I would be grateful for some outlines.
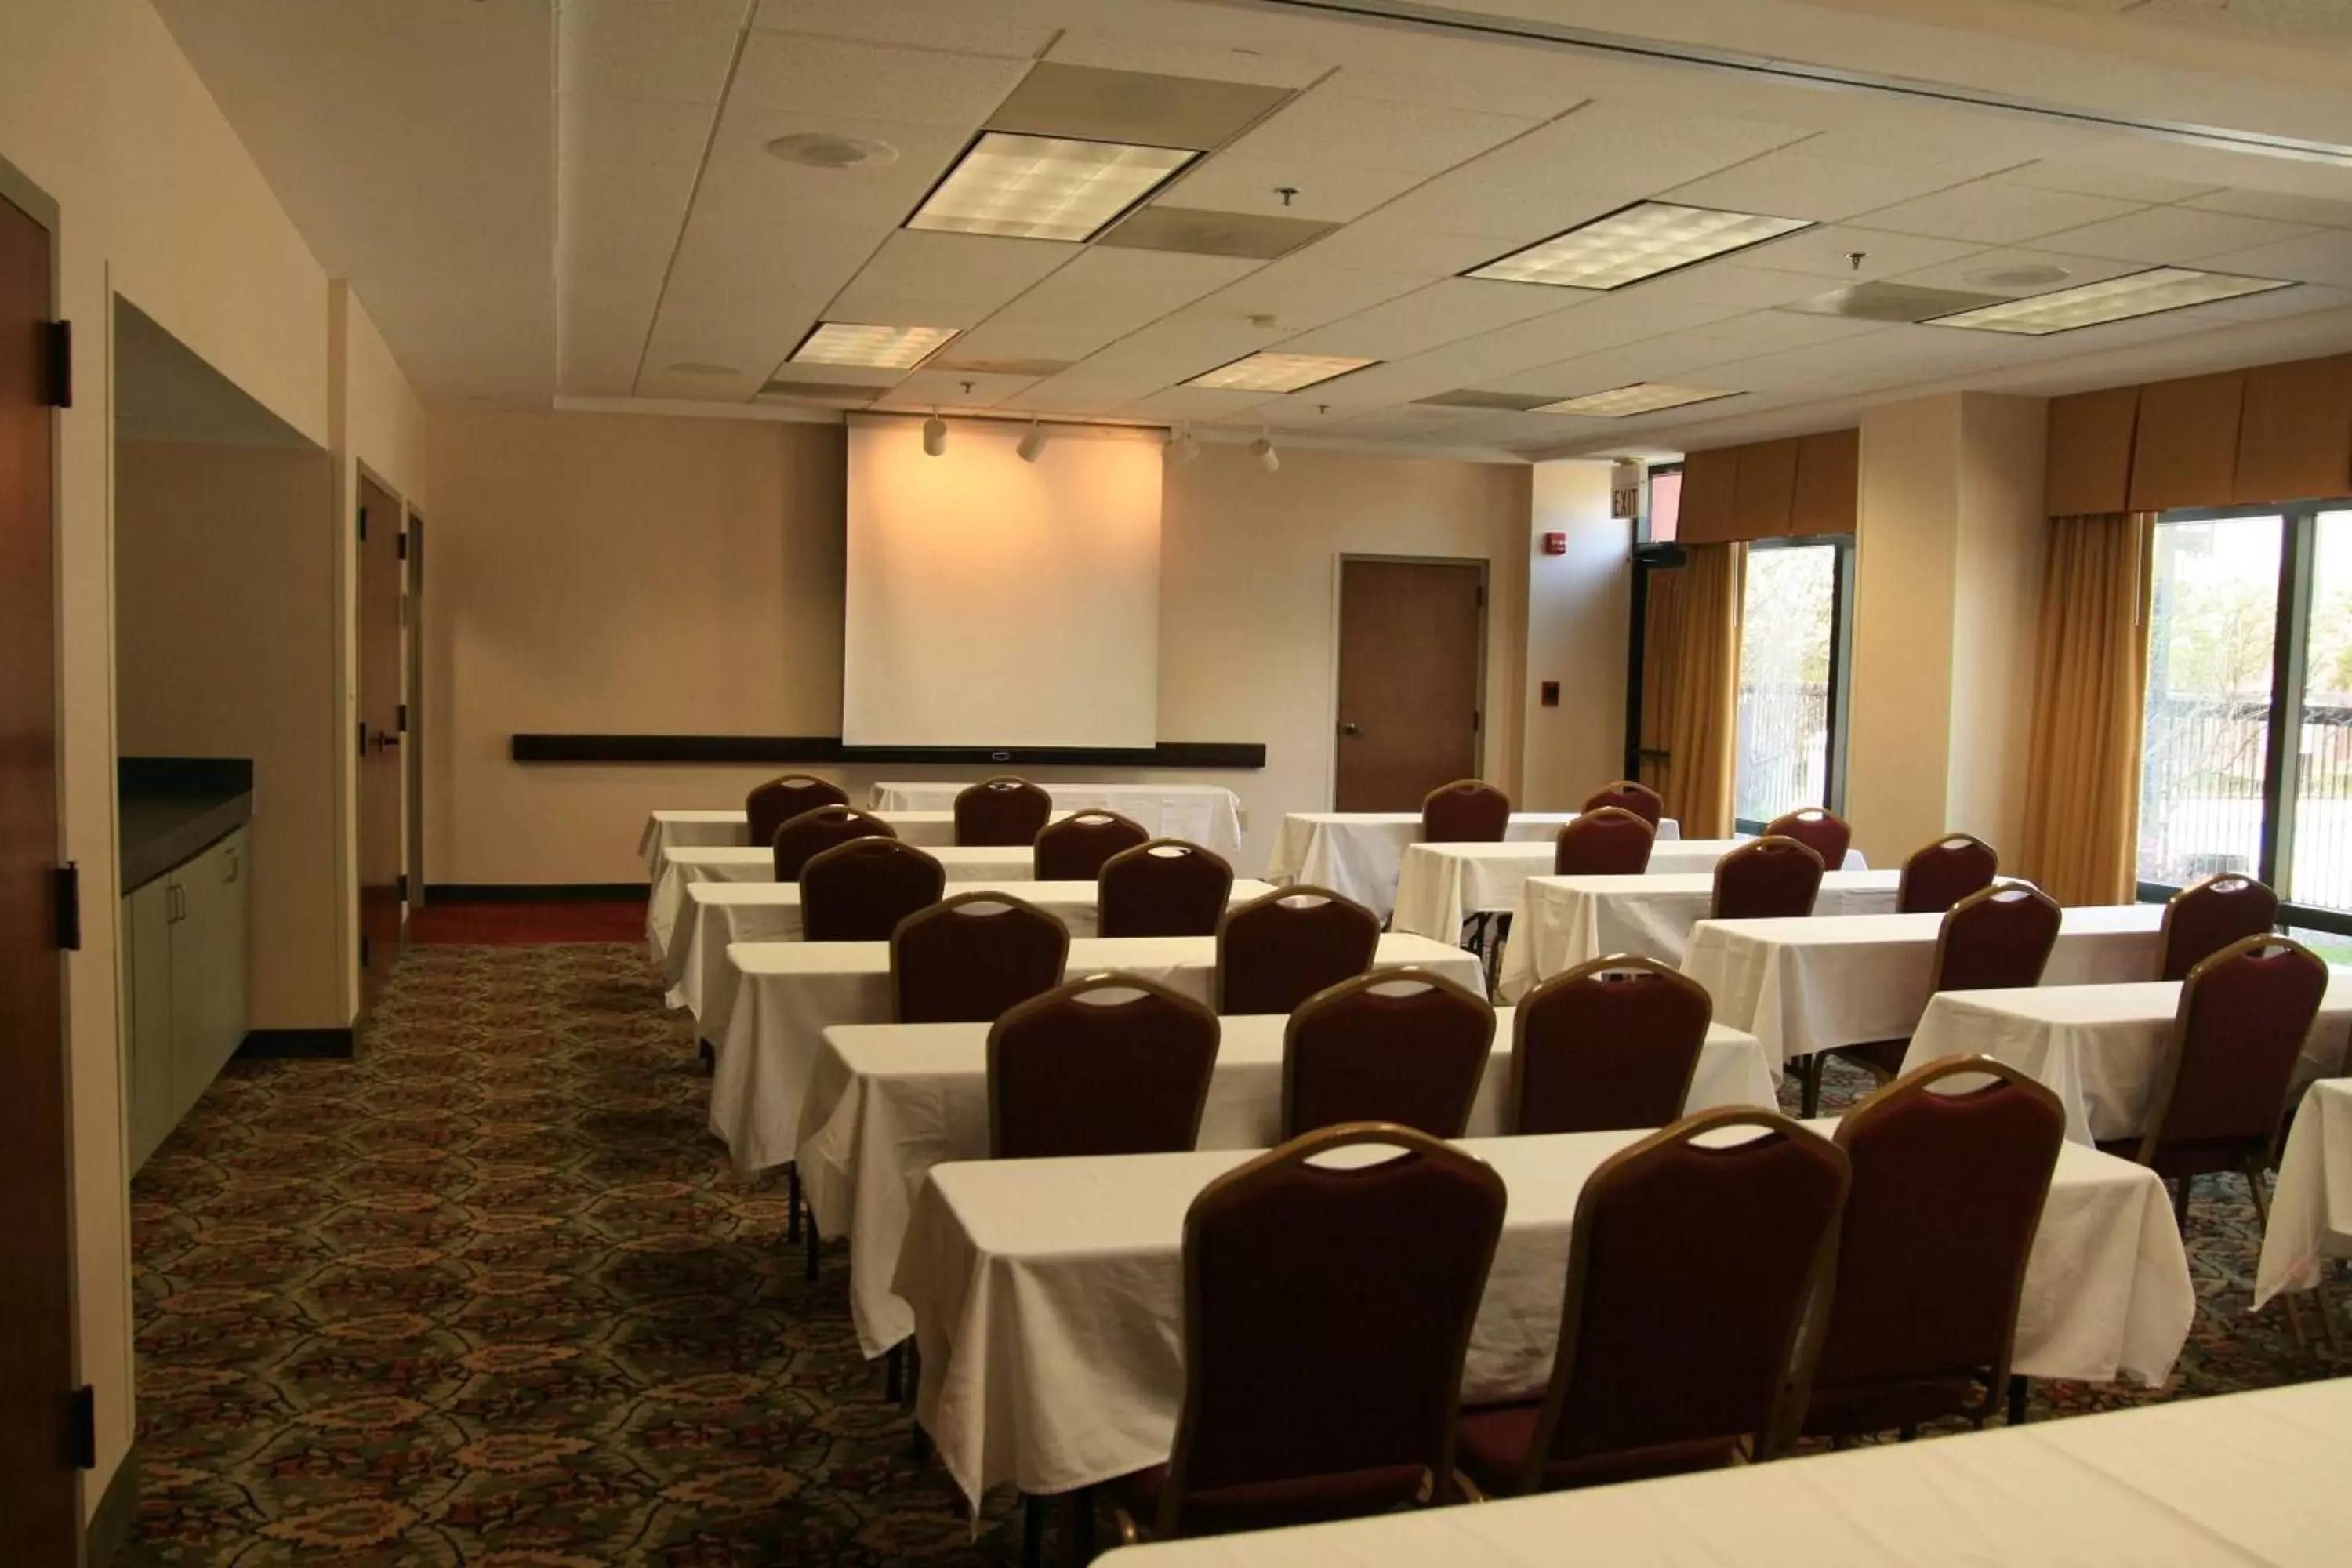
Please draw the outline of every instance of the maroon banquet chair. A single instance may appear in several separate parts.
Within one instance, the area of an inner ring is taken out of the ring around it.
[[[1806,807],[1777,816],[1764,829],[1765,836],[1791,837],[1811,848],[1821,857],[1826,871],[1839,869],[1843,864],[1852,841],[1852,828],[1842,817],[1822,807]]]
[[[1514,1136],[1663,1127],[1682,1118],[1712,1018],[1712,999],[1699,984],[1654,959],[1622,954],[1601,958],[1557,974],[1528,994],[1515,1009],[1508,1128]]]
[[[1929,991],[2013,989],[2038,985],[2062,927],[2063,912],[2053,900],[2029,885],[2012,883],[1979,890],[1958,902],[1940,921]],[[1822,1056],[1832,1056],[1862,1068],[1883,1085],[1899,1075],[1911,1041],[1906,1037],[1833,1047],[1803,1059],[1801,1067],[1802,1114],[1812,1116],[1818,1110]]]
[[[1635,781],[1620,780],[1604,786],[1583,803],[1581,810],[1590,813],[1610,805],[1630,811],[1641,816],[1655,829],[1661,825],[1664,814],[1664,802],[1658,792]]]
[[[1231,900],[1234,873],[1226,860],[1207,848],[1181,839],[1156,838],[1111,857],[1097,876],[1098,933],[1104,937],[1214,935]]]
[[[1217,1011],[1221,1015],[1291,1013],[1316,994],[1370,969],[1379,946],[1379,921],[1368,909],[1329,889],[1300,883],[1226,910],[1216,931]]]
[[[2232,872],[2209,877],[2176,893],[2168,900],[2162,924],[2161,980],[2182,981],[2200,962],[2246,938],[2270,932],[2277,923],[2279,900],[2274,891],[2258,880]]]
[[[896,838],[868,836],[841,843],[809,857],[799,875],[803,939],[809,942],[887,941],[901,921],[943,897],[946,875],[940,860],[925,851]]]
[[[1654,824],[1637,813],[1617,806],[1603,806],[1580,813],[1562,826],[1555,837],[1554,875],[1639,875],[1646,872],[1655,837]]]
[[[1488,1058],[1496,1027],[1496,1012],[1485,999],[1438,975],[1412,966],[1363,973],[1311,996],[1291,1014],[1284,1036],[1282,1135],[1286,1140],[1315,1129],[1358,1121],[1393,1122],[1441,1139],[1463,1137]]]
[[[1034,835],[1034,876],[1038,881],[1094,881],[1111,857],[1150,841],[1151,834],[1133,820],[1108,810],[1087,809],[1048,823]]]
[[[2053,1093],[2015,1067],[1978,1056],[1948,1058],[1909,1073],[1845,1114],[1834,1132],[1853,1168],[1828,1311],[1816,1320],[1820,1342],[1800,1433],[1842,1438],[1960,1416],[1980,1426],[2010,1386],[2012,1347],[2026,1268],[2065,1131],[2063,1109]],[[1952,1079],[1990,1081],[1947,1093]]]
[[[1721,858],[1714,871],[1710,920],[1786,918],[1811,915],[1824,870],[1822,858],[1808,846],[1790,837],[1766,837],[1742,844]]]
[[[1002,775],[967,786],[955,796],[952,805],[954,841],[958,847],[1024,847],[1032,845],[1053,814],[1052,797],[1043,787],[1014,776]]]
[[[778,828],[789,819],[824,805],[848,805],[848,796],[843,789],[829,781],[803,773],[789,773],[751,789],[745,799],[751,845],[772,844]]]
[[[1192,1202],[1183,1228],[1183,1395],[1170,1461],[1109,1483],[1122,1535],[1129,1541],[1250,1530],[1373,1513],[1421,1500],[1453,1500],[1455,1417],[1467,1344],[1504,1218],[1506,1187],[1492,1168],[1458,1150],[1402,1127],[1352,1123],[1306,1134],[1215,1179]],[[1314,1163],[1336,1150],[1382,1146],[1398,1152],[1377,1163]]]
[[[1500,842],[1507,830],[1512,810],[1510,799],[1503,791],[1480,780],[1463,778],[1429,792],[1422,805],[1422,839],[1427,842]]]
[[[791,817],[776,829],[772,841],[775,879],[781,882],[797,881],[807,862],[818,853],[860,837],[896,838],[895,829],[879,816],[843,805],[824,805]]]
[[[1896,910],[1902,913],[1946,912],[1966,897],[1992,886],[1998,873],[1998,855],[1991,846],[1969,834],[1955,831],[1915,851],[1903,864],[1898,882]]]
[[[1018,1003],[995,1021],[986,1042],[990,1151],[992,1158],[1068,1157],[1180,1152],[1193,1149],[1219,1047],[1219,1020],[1204,1005],[1147,979],[1098,973]]]
[[[1775,1113],[1736,1108],[1696,1115],[1643,1139],[1604,1161],[1583,1183],[1575,1209],[1557,1350],[1542,1399],[1465,1411],[1459,1421],[1457,1459],[1462,1474],[1488,1497],[1726,1467],[1739,1458],[1769,1458],[1807,1384],[1802,1325],[1830,1268],[1850,1175],[1847,1155],[1827,1140]],[[1758,1135],[1734,1143],[1700,1142],[1701,1138],[1745,1127]]]
[[[1015,1005],[1060,985],[1069,942],[1066,927],[1055,916],[1011,895],[976,890],[950,897],[905,919],[890,940],[890,982],[897,1023],[994,1022]]]

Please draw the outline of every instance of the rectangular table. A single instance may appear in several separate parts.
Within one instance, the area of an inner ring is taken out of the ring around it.
[[[1935,950],[1942,915],[1916,913],[1699,922],[1693,928],[1682,971],[1708,989],[1718,1020],[1759,1036],[1769,1058],[1782,1062],[1835,1047],[1907,1037],[1918,1025],[1932,991]],[[2158,971],[2163,906],[2149,904],[2068,908],[2042,981],[2048,986],[2145,980]]]
[[[1245,1152],[1223,1151],[1109,1159],[973,1162],[939,1165],[918,1194],[893,1288],[913,1308],[923,1369],[917,1412],[947,1468],[974,1504],[987,1489],[1010,1481],[1030,1494],[1054,1494],[1101,1482],[1167,1459],[1182,1396],[1181,1235],[1187,1207],[1208,1182],[1250,1157]],[[2194,1289],[2167,1193],[2153,1171],[2071,1143],[2063,1146],[2027,1269],[2016,1341],[2015,1369],[2024,1375],[2161,1383],[2184,1343],[2195,1310]],[[1505,1226],[1472,1337],[1462,1394],[1469,1404],[1536,1396],[1549,1376],[1577,1194],[1594,1168],[1643,1132],[1465,1140],[1460,1146],[1492,1164],[1509,1190]]]
[[[1906,1070],[1947,1056],[1979,1052],[2014,1065],[2051,1089],[2065,1106],[2068,1136],[2084,1142],[2133,1136],[2144,1131],[2152,1110],[2182,988],[2179,982],[2143,981],[2123,984],[1941,993],[1930,998],[1904,1063]],[[2333,972],[2317,1021],[2297,1065],[2294,1089],[2344,1071],[2347,1043],[2352,1043],[2352,974]]]
[[[1308,1527],[1186,1540],[1118,1550],[1101,1561],[1116,1568],[1515,1568],[1569,1561],[1630,1568],[2335,1568],[2346,1561],[2352,1513],[2352,1380],[2341,1378],[1729,1469]]]
[[[1530,876],[1522,883],[1501,965],[1500,994],[1515,1001],[1554,975],[1606,955],[1632,954],[1679,967],[1693,927],[1707,916],[1713,899],[1712,871],[1619,876]],[[1841,870],[1825,873],[1814,910],[1816,917],[1894,912],[1901,877],[1900,870]]]
[[[679,935],[678,921],[683,911],[685,886],[701,882],[774,884],[773,854],[767,847],[683,847],[668,855],[660,879],[652,884],[646,916],[648,942],[656,958],[666,964],[670,943]],[[973,847],[926,846],[924,851],[940,861],[949,883],[1028,880],[1034,868],[1034,850],[1028,847]]]
[[[797,883],[709,881],[686,884],[684,900],[665,960],[669,1005],[688,1009],[698,1021],[709,1016],[723,1020],[730,1007],[737,974],[725,952],[731,943],[802,940],[801,891]],[[1097,935],[1097,883],[1091,881],[971,880],[950,884],[950,894],[989,890],[1020,898],[1062,919],[1075,939]],[[1228,902],[1240,902],[1275,891],[1270,883],[1236,879]]]
[[[743,847],[751,844],[748,814],[742,808],[657,810],[650,814],[638,847],[646,865],[649,883],[658,880],[669,852],[679,848]],[[954,841],[952,812],[936,811],[878,813],[905,842],[919,846],[951,845]]]
[[[1283,819],[1265,879],[1279,883],[1299,882],[1326,887],[1358,900],[1385,918],[1395,905],[1401,868],[1406,847],[1421,839],[1422,820],[1419,813],[1288,813]],[[1518,812],[1512,814],[1504,836],[1507,842],[1552,844],[1560,828],[1579,815],[1574,812]],[[1657,836],[1661,841],[1680,838],[1679,825],[1670,817],[1660,824]]]
[[[890,1289],[915,1194],[934,1164],[988,1157],[985,1024],[838,1026],[824,1031],[802,1116],[797,1159],[804,1192],[824,1235],[847,1235],[851,1243],[851,1311],[866,1355],[878,1356],[913,1332],[912,1312]],[[1260,1149],[1279,1141],[1285,1015],[1223,1017],[1218,1058],[1196,1144],[1202,1149]],[[1717,1025],[1709,1032],[1685,1103],[1687,1112],[1733,1105],[1774,1107],[1773,1077],[1753,1038]],[[1467,1125],[1474,1137],[1503,1133],[1511,1070],[1513,1013],[1498,1012],[1496,1040]]]
[[[1411,844],[1405,849],[1396,891],[1392,928],[1446,940],[1457,940],[1464,923],[1475,914],[1511,912],[1517,905],[1522,886],[1531,877],[1550,875],[1556,858],[1553,845],[1505,843]],[[1717,862],[1744,839],[1657,841],[1652,851],[1648,874],[1712,874]],[[1849,850],[1843,870],[1866,869],[1859,851]]]
[[[1214,785],[1171,784],[1116,784],[1035,781],[1047,790],[1057,813],[1105,808],[1133,819],[1156,837],[1174,837],[1200,844],[1229,858],[1239,851],[1243,828],[1239,796],[1231,789]],[[886,812],[951,810],[955,796],[973,781],[940,782],[898,781],[874,784],[870,798],[874,809]]]
[[[778,942],[733,945],[727,952],[741,974],[730,1016],[719,1028],[713,1068],[710,1124],[743,1171],[758,1171],[794,1160],[803,1106],[824,1029],[837,1025],[890,1022],[889,943],[878,942]],[[1213,1006],[1216,939],[1207,937],[1082,939],[1070,943],[1066,975],[1116,970],[1151,979]],[[1475,990],[1482,980],[1475,957],[1451,946],[1409,936],[1383,934],[1375,956],[1375,968],[1420,965]]]
[[[2253,1291],[2253,1307],[2257,1310],[2279,1292],[2323,1287],[2325,1258],[2352,1256],[2352,1079],[2327,1079],[2313,1084],[2302,1102],[2281,1158]],[[2342,1480],[2352,1466],[2338,1470],[2336,1486],[2348,1492]]]

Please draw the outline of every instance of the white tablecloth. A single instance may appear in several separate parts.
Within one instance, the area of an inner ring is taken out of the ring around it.
[[[913,1332],[911,1310],[890,1290],[914,1195],[932,1165],[986,1158],[989,1144],[984,1024],[842,1026],[824,1030],[803,1113],[797,1159],[805,1192],[824,1233],[851,1238],[851,1310],[866,1355],[877,1356]],[[1204,1149],[1261,1149],[1279,1141],[1285,1015],[1227,1016],[1196,1146]],[[1775,1106],[1772,1075],[1753,1038],[1718,1026],[1709,1031],[1685,1109],[1691,1112],[1727,1105]],[[1512,1060],[1512,1013],[1498,1014],[1495,1045],[1467,1122],[1471,1136],[1503,1132]]]
[[[1407,847],[1420,840],[1422,822],[1419,813],[1290,813],[1284,817],[1265,879],[1279,883],[1301,882],[1330,888],[1386,916],[1395,903],[1402,864]],[[1521,812],[1512,814],[1505,833],[1505,842],[1553,844],[1560,828],[1579,815],[1572,812]],[[1679,824],[1668,818],[1659,824],[1659,840],[1679,839]]]
[[[1759,1036],[1770,1058],[1781,1062],[1835,1047],[1906,1037],[1915,1032],[1930,997],[1939,913],[1702,921],[1692,930],[1682,971],[1708,989],[1718,1020]],[[2042,981],[2050,986],[2112,983],[2145,979],[2158,971],[2162,905],[2068,908]]]
[[[1239,796],[1222,785],[1055,782],[1044,784],[1058,813],[1106,808],[1135,820],[1155,837],[1176,837],[1202,845],[1230,858],[1239,851],[1243,828]],[[871,799],[874,809],[884,811],[950,811],[956,795],[972,781],[957,782],[883,782],[872,785]]]
[[[1181,1240],[1185,1210],[1207,1182],[1248,1157],[1232,1151],[1108,1159],[972,1162],[937,1166],[916,1199],[894,1288],[914,1309],[923,1369],[917,1413],[950,1472],[971,1499],[1005,1481],[1043,1495],[1097,1483],[1166,1459],[1181,1400]],[[2028,1375],[2158,1383],[2168,1373],[2194,1317],[2194,1292],[2167,1193],[2153,1171],[2069,1143],[2063,1146],[2028,1268],[2016,1341],[2015,1369]],[[1472,1338],[1463,1389],[1465,1404],[1535,1396],[1545,1387],[1557,1331],[1573,1215],[1580,1186],[1595,1167],[1641,1132],[1465,1140],[1462,1147],[1490,1163],[1509,1188],[1505,1226]]]
[[[646,865],[649,883],[658,880],[668,854],[676,848],[743,847],[750,845],[748,813],[740,809],[659,810],[651,813],[641,837],[639,851]],[[903,841],[923,847],[953,844],[952,812],[944,811],[879,813]]]
[[[832,1026],[891,1021],[888,943],[877,942],[775,942],[734,945],[727,951],[741,974],[730,1016],[718,1037],[709,1115],[711,1129],[726,1142],[739,1169],[754,1172],[794,1159],[803,1105],[824,1030]],[[1209,937],[1083,939],[1071,943],[1065,973],[1073,976],[1116,970],[1154,980],[1213,1006],[1216,939]],[[1476,991],[1484,980],[1475,956],[1449,945],[1390,933],[1381,937],[1373,964],[1380,969],[1418,964]]]
[[[705,881],[684,886],[684,903],[666,960],[668,1003],[719,1028],[731,1008],[738,973],[728,960],[726,950],[731,943],[802,940],[801,893],[797,883]],[[1097,884],[1091,881],[971,880],[954,883],[952,892],[995,891],[1021,898],[1062,919],[1075,939],[1097,935]],[[1271,884],[1236,879],[1228,901],[1240,902],[1275,891]]]
[[[2179,1004],[2180,983],[2144,981],[2118,984],[2042,986],[2029,989],[1942,993],[1930,998],[1904,1063],[1906,1070],[1949,1055],[1978,1052],[2013,1064],[2053,1090],[2066,1109],[2068,1135],[2079,1142],[2125,1138],[2146,1131]],[[2297,1065],[2294,1089],[2342,1071],[2352,1032],[2352,974],[2332,973],[2317,1023]]]
[[[1624,1568],[2340,1568],[2352,1523],[2352,1379],[2336,1379],[1758,1466],[1277,1531],[1192,1539],[1116,1551],[1101,1561],[1109,1568],[1516,1568],[1570,1561]]]
[[[1691,928],[1706,918],[1712,904],[1713,879],[1711,871],[1628,876],[1530,876],[1521,888],[1501,966],[1498,990],[1515,1002],[1545,979],[1605,955],[1631,954],[1680,966]],[[1825,873],[1815,907],[1816,917],[1894,912],[1900,881],[1899,870],[1841,870]]]
[[[2352,1079],[2328,1079],[2313,1084],[2300,1106],[2282,1155],[2253,1291],[2253,1309],[2258,1310],[2281,1291],[2308,1289],[2322,1284],[2323,1258],[2352,1256]],[[2352,1472],[2349,1465],[2337,1472],[2336,1486],[2350,1493],[2342,1478]]]
[[[1553,845],[1552,844],[1413,844],[1406,847],[1397,888],[1392,929],[1457,941],[1464,921],[1475,914],[1510,911],[1517,908],[1522,886],[1532,877],[1550,875],[1556,858]],[[1662,841],[1653,847],[1648,875],[1711,875],[1717,863],[1742,839]],[[1860,851],[1849,850],[1843,869],[1853,871],[1866,868]]]
[[[766,847],[711,847],[677,849],[668,855],[660,879],[652,884],[647,909],[647,939],[655,958],[667,966],[670,943],[683,933],[678,927],[684,910],[684,889],[690,884],[709,882],[775,884],[772,850]],[[941,862],[948,882],[1009,882],[1031,879],[1034,866],[1034,850],[1028,847],[973,847],[926,846],[925,850]]]

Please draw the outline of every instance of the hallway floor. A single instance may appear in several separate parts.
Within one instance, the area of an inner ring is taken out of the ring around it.
[[[135,1182],[142,1531],[124,1563],[484,1564],[493,1568],[593,1568],[596,1565],[1004,1563],[1019,1557],[1013,1499],[996,1497],[974,1540],[943,1471],[908,1459],[908,1425],[858,1355],[845,1308],[845,1252],[832,1247],[814,1285],[785,1242],[782,1180],[738,1178],[705,1127],[706,1090],[688,1020],[661,1007],[658,978],[635,945],[416,946],[405,954],[352,1060],[234,1063]],[[2249,1205],[2217,1195],[2200,1199],[2191,1246],[2203,1307],[2171,1394],[2206,1394],[2343,1373],[2352,1363],[2295,1349],[2280,1310],[2244,1314],[2255,1237]],[[2143,1395],[2054,1384],[2038,1389],[2037,1415],[2110,1406]]]

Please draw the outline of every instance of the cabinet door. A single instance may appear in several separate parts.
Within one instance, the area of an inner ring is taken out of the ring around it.
[[[173,1084],[173,1018],[171,915],[173,897],[167,879],[157,879],[132,891],[122,901],[127,1015],[124,1030],[131,1160],[134,1171],[149,1158],[174,1126],[178,1115]]]
[[[241,1043],[246,1029],[247,890],[244,829],[239,830],[173,873],[179,890],[179,919],[172,927],[172,973],[173,994],[173,1118],[184,1117]]]

